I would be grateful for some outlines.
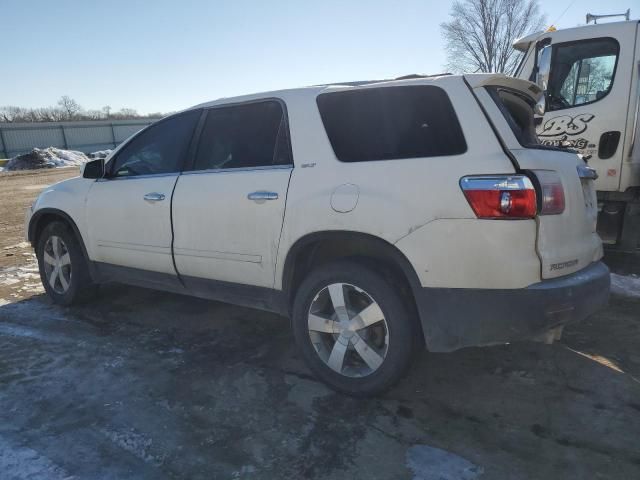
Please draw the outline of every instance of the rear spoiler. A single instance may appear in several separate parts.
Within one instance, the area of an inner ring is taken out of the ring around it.
[[[489,86],[505,87],[516,91],[530,98],[533,102],[537,102],[543,93],[541,88],[535,83],[525,80],[507,76],[503,74],[466,74],[464,77],[469,86],[473,89]]]

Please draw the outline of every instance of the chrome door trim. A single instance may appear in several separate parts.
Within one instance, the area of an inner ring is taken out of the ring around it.
[[[207,169],[199,170],[188,171],[184,171],[181,175],[192,175],[210,173],[224,173],[247,172],[253,171],[272,170],[292,170],[294,166],[290,164],[288,165],[266,166],[231,168]]]
[[[95,180],[98,182],[105,182],[121,180],[131,180],[149,178],[171,177],[172,176],[176,177],[181,174],[178,172],[173,172],[171,173],[166,173],[150,174],[138,175],[115,177],[105,177]]]

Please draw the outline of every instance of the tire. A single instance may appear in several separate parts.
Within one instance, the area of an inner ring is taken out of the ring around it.
[[[37,240],[36,252],[41,280],[45,290],[54,303],[61,305],[70,305],[90,300],[96,293],[97,285],[92,281],[88,266],[79,241],[74,233],[67,224],[59,221],[53,221],[45,226]],[[55,277],[52,282],[51,276]]]
[[[312,271],[303,281],[296,293],[292,313],[292,326],[296,342],[307,364],[315,375],[334,390],[353,396],[371,396],[379,394],[393,386],[407,371],[417,347],[419,331],[416,320],[408,313],[412,311],[393,283],[372,269],[350,260],[329,264]],[[343,295],[345,307],[339,307],[340,313],[334,308],[334,295],[340,305],[340,291]]]

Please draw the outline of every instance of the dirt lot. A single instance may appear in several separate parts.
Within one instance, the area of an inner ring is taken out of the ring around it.
[[[33,201],[42,189],[49,185],[78,175],[80,169],[72,167],[42,170],[11,172],[0,172],[0,268],[24,264],[23,254],[32,251],[24,244],[24,216],[25,210]]]
[[[187,297],[122,286],[106,286],[96,304],[71,308],[54,307],[41,292],[32,256],[22,241],[22,207],[27,205],[43,185],[74,174],[67,170],[0,176],[2,216],[0,283],[0,479],[41,479],[94,478],[109,479],[216,478],[413,479],[495,479],[640,478],[640,299],[615,295],[608,310],[566,330],[562,342],[551,345],[527,343],[480,349],[467,349],[451,354],[421,354],[407,379],[380,399],[358,400],[335,394],[311,377],[295,350],[286,319],[270,314]]]

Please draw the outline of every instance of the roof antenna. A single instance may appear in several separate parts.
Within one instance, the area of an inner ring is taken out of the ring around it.
[[[598,20],[604,18],[617,17],[624,16],[627,21],[629,21],[630,17],[630,9],[627,9],[627,11],[623,13],[617,14],[595,15],[588,13],[587,12],[586,19],[586,23],[589,24],[592,20],[595,25],[596,24]]]

